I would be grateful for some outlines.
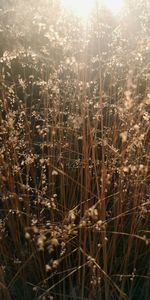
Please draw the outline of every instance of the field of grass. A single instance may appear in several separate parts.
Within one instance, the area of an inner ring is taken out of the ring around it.
[[[116,17],[103,7],[96,5],[90,17],[86,21],[64,10],[58,1],[47,0],[43,1],[27,0],[0,1],[0,299],[5,300],[124,300],[150,300],[150,195],[149,191],[150,113],[150,1],[138,0],[126,1],[126,9]]]

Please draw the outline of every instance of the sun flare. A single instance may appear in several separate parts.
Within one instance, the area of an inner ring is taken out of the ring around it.
[[[74,14],[79,16],[82,17],[87,17],[90,13],[95,4],[97,3],[104,6],[108,9],[114,14],[117,14],[123,8],[124,0],[61,0],[63,5],[66,9],[71,10]]]
[[[105,6],[114,14],[118,14],[122,9],[124,4],[124,0],[105,0],[104,3]]]
[[[89,15],[93,5],[93,2],[95,1],[91,0],[62,0],[62,2],[65,8],[71,10],[74,14],[79,16],[82,17],[87,17]]]

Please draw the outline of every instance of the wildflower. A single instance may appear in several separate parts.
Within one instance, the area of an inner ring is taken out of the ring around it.
[[[55,247],[58,246],[59,243],[58,240],[59,239],[53,238],[50,240],[50,244]]]
[[[25,164],[28,165],[32,164],[34,161],[34,156],[32,155],[30,156],[28,156],[25,160]]]
[[[31,236],[30,235],[27,231],[25,234],[25,238],[28,239],[30,239]]]
[[[58,260],[54,260],[52,263],[52,267],[55,269],[58,267],[59,263],[59,261]]]
[[[46,239],[45,235],[41,234],[40,234],[39,238],[38,236],[37,244],[39,248],[39,250],[44,250],[44,242]]]
[[[85,217],[91,217],[93,219],[97,219],[98,215],[98,210],[96,209],[95,208],[94,206],[90,208],[85,212]]]
[[[51,270],[51,266],[48,264],[46,264],[45,268],[46,272],[50,271]]]
[[[120,135],[122,139],[122,141],[123,143],[127,141],[127,131],[123,131],[125,132],[120,133]]]
[[[52,171],[52,176],[57,176],[58,174],[59,173],[55,170]]]

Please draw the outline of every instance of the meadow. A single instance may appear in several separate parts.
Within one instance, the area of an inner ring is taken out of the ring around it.
[[[115,300],[120,299],[137,300],[150,300],[150,196],[149,192],[150,80],[150,2],[139,0],[126,1],[126,9],[116,17],[104,7],[95,6],[89,18],[85,21],[64,9],[58,0],[6,1],[1,0],[0,5],[0,300]]]

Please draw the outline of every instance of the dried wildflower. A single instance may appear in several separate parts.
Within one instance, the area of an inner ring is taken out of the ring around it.
[[[39,250],[44,250],[44,243],[46,239],[45,235],[41,234],[40,234],[37,240],[37,243]]]
[[[125,166],[123,168],[123,172],[128,173],[129,171],[129,167]]]
[[[122,141],[123,143],[127,141],[127,131],[123,131],[125,132],[120,133],[120,135],[122,139]]]
[[[57,176],[58,174],[59,173],[55,170],[52,171],[52,176]]]
[[[87,258],[88,264],[88,266],[93,268],[94,264],[95,264],[95,260],[92,256],[88,256]]]
[[[25,234],[25,238],[28,239],[32,238],[31,237],[29,233],[27,231]]]
[[[24,162],[26,165],[29,165],[33,163],[35,159],[34,155],[31,155],[27,157]]]
[[[52,268],[56,269],[59,265],[59,260],[54,260],[52,263]]]
[[[52,271],[50,270],[52,269],[51,266],[48,264],[46,264],[45,268],[46,272]]]
[[[74,210],[70,210],[67,215],[64,221],[66,225],[67,224],[74,223],[75,219],[76,219],[76,215]]]
[[[98,231],[99,230],[103,229],[103,221],[102,220],[98,220],[96,223],[95,227]]]
[[[90,216],[91,219],[96,220],[98,217],[98,211],[94,206],[92,207],[87,210],[86,210],[84,214],[85,218],[87,217],[88,219]]]
[[[54,238],[53,237],[50,241],[50,245],[55,247],[59,245],[59,243],[58,239]]]

